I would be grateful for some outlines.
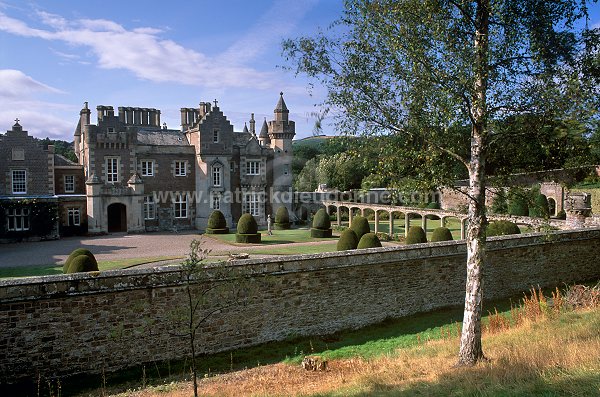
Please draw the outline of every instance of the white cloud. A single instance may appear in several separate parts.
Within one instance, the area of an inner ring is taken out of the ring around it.
[[[210,58],[199,52],[184,47],[171,40],[164,39],[159,36],[162,30],[149,27],[144,27],[128,30],[115,22],[101,19],[82,19],[69,21],[59,16],[43,12],[38,12],[41,21],[48,29],[35,29],[20,20],[8,16],[0,11],[0,30],[20,36],[39,38],[46,40],[63,42],[73,46],[86,47],[96,56],[98,66],[107,69],[122,69],[131,71],[139,78],[156,82],[173,82],[190,85],[199,85],[205,87],[253,87],[259,89],[271,88],[272,75],[249,67],[231,64]]]
[[[35,92],[48,92],[59,93],[63,92],[38,81],[18,70],[8,69],[0,69],[0,80],[2,83],[0,86],[0,97],[9,98],[14,98],[27,96]]]

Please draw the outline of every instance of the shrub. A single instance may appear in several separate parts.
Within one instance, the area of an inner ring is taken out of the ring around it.
[[[509,193],[508,214],[516,216],[529,216],[528,200],[526,192],[521,189],[512,189]]]
[[[290,227],[289,214],[288,209],[284,206],[282,206],[277,209],[275,217],[275,228],[278,229],[289,229]]]
[[[501,220],[492,222],[487,226],[486,231],[486,235],[487,237],[507,235],[516,234],[520,234],[520,230],[516,224],[512,222],[504,220]]]
[[[384,232],[378,232],[376,234],[380,241],[387,241],[391,240],[391,238],[389,234]]]
[[[331,238],[332,236],[332,229],[328,229],[322,230],[324,229],[319,229],[311,228],[311,237],[316,238]]]
[[[430,209],[440,209],[440,203],[436,202],[431,202],[427,204],[427,208]]]
[[[413,244],[426,243],[427,241],[426,234],[422,227],[420,226],[411,226],[408,231],[408,233],[406,237],[406,244]]]
[[[74,273],[83,272],[98,271],[98,267],[96,261],[87,255],[83,254],[73,258],[68,269],[66,273]]]
[[[352,250],[357,248],[359,240],[358,239],[355,232],[351,229],[347,229],[342,232],[339,239],[336,247],[337,251]]]
[[[451,232],[448,228],[444,227],[439,227],[435,229],[434,230],[431,237],[431,242],[450,241],[454,240]]]
[[[364,234],[369,233],[370,231],[370,226],[368,222],[367,218],[361,216],[357,216],[353,218],[352,223],[350,227],[355,233],[358,239],[360,240]]]
[[[491,211],[496,214],[506,214],[508,211],[508,204],[505,192],[503,190],[499,190],[494,197],[491,207]]]
[[[557,214],[556,217],[557,219],[564,220],[566,219],[566,212],[564,210],[560,210]]]
[[[330,229],[331,225],[331,222],[329,217],[325,209],[319,209],[313,218],[313,220],[312,227],[316,229],[327,230],[325,229]]]
[[[361,237],[357,247],[358,249],[382,247],[382,245],[379,239],[375,233],[370,233],[370,232],[365,234]]]
[[[258,231],[258,226],[253,216],[249,213],[245,213],[239,218],[237,226],[237,234],[256,234]]]
[[[260,232],[255,234],[236,234],[236,242],[238,243],[257,244],[261,243],[261,236]]]
[[[81,255],[88,256],[92,262],[93,262],[96,269],[94,270],[98,270],[98,267],[97,262],[93,254],[87,249],[82,248],[78,248],[73,251],[72,252],[69,256],[65,262],[63,266],[63,273],[68,273],[69,268],[73,260],[77,257]]]
[[[532,201],[532,202],[529,208],[529,217],[548,218],[549,216],[549,209],[548,200],[546,196],[542,194],[536,194]]]
[[[214,210],[211,214],[208,220],[206,231],[207,234],[229,234],[229,229],[227,226],[225,218],[222,212],[218,210]]]

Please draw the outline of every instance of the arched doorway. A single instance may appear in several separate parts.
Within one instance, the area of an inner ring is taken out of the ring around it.
[[[119,203],[115,203],[110,205],[109,205],[107,210],[108,216],[108,232],[127,232],[127,228],[126,205]]]
[[[555,216],[557,215],[556,210],[556,200],[555,202],[554,198],[548,197],[548,201],[549,213],[550,216]]]

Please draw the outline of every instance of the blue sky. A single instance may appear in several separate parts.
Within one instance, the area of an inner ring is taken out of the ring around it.
[[[281,54],[281,40],[314,33],[319,27],[324,28],[342,13],[342,0],[298,0],[146,1],[134,0],[72,1],[60,0],[48,1],[0,0],[0,130],[9,130],[17,116],[32,135],[71,140],[83,102],[88,101],[93,110],[99,105],[147,107],[162,109],[161,120],[171,128],[179,128],[179,107],[196,107],[200,101],[219,100],[219,105],[239,132],[252,111],[259,122],[264,117],[270,118],[282,90],[292,118],[297,124],[297,137],[311,136],[313,123],[310,114],[324,97],[324,90],[317,86],[309,96],[306,80],[278,67],[284,64]],[[590,25],[600,26],[600,6],[597,2],[591,9]],[[325,132],[333,133],[329,126]]]

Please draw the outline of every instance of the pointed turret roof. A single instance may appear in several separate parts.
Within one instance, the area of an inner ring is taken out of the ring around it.
[[[243,133],[249,133],[249,131],[247,127],[247,124],[245,123],[243,131]]]
[[[280,97],[275,109],[275,112],[287,112],[288,110],[288,109],[283,98],[283,92],[280,92]]]
[[[263,122],[259,136],[259,138],[265,139],[269,139],[268,132],[268,128],[266,120],[266,117]]]

